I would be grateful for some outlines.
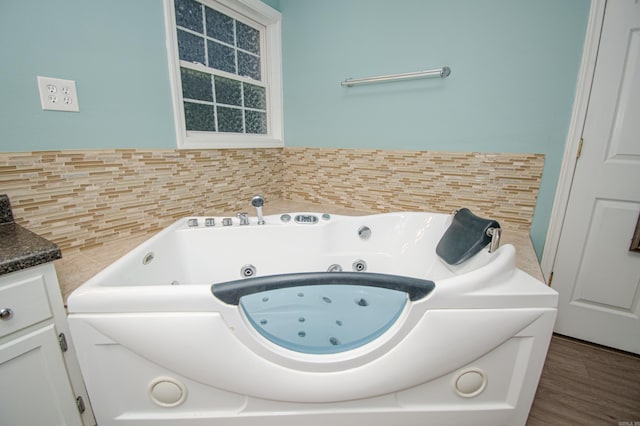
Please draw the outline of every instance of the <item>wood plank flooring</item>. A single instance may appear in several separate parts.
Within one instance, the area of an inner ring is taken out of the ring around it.
[[[526,426],[562,426],[566,425],[587,426],[640,426],[640,356],[630,354],[594,345],[555,334],[552,339],[533,405]]]

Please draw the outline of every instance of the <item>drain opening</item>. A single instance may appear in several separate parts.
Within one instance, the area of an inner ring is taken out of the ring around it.
[[[330,337],[329,341],[331,345],[335,346],[340,345],[340,340],[335,337]]]
[[[306,336],[306,332],[302,331],[299,331],[298,334],[299,337],[304,337]]]
[[[332,300],[328,297],[324,296],[323,298],[322,296],[322,300],[326,303],[332,303]]]

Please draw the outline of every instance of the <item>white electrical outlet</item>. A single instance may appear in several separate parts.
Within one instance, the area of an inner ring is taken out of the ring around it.
[[[79,105],[75,82],[76,81],[38,76],[37,78],[42,108],[44,110],[53,110],[79,112]]]

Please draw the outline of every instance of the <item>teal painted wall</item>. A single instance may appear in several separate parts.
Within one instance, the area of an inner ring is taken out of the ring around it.
[[[138,148],[174,148],[176,144],[165,39],[163,2],[159,0],[121,0],[99,1],[73,0],[56,1],[40,0],[2,0],[0,8],[0,79],[2,86],[0,109],[0,152],[63,149]],[[45,111],[41,109],[36,79],[38,75],[76,81],[80,113]]]
[[[279,11],[281,10],[280,5],[280,0],[262,0],[262,2]]]
[[[545,169],[531,233],[538,256],[542,253],[571,114],[590,4],[588,0],[401,0],[279,0],[277,4],[283,15],[283,49],[285,145],[292,146],[498,152],[541,153],[546,154]],[[438,68],[447,65],[453,71],[448,79],[434,79],[345,88],[339,83],[349,77],[362,77]]]
[[[399,0],[264,0],[283,13],[283,48],[285,145],[296,146],[504,152],[533,152],[546,154],[545,171],[531,235],[539,255],[542,251],[568,128],[589,7],[589,0]],[[61,149],[140,148],[172,148],[176,147],[165,41],[162,0],[117,0],[98,2],[82,0],[46,1],[3,0],[0,8],[0,79],[3,88],[0,105],[0,148],[1,152]],[[76,80],[80,113],[42,111],[35,77],[39,75]],[[434,79],[345,89],[338,84],[346,78],[435,68],[450,65],[453,74],[445,80]]]

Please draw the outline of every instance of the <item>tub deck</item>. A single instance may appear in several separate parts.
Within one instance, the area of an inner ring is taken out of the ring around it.
[[[121,239],[117,242],[68,254],[63,252],[63,258],[55,262],[56,269],[66,307],[67,297],[77,288],[94,275],[156,233],[154,232]],[[516,261],[517,267],[541,281],[545,282],[541,269],[528,233],[510,228],[508,223],[503,223],[502,244],[512,244],[516,248],[517,254]],[[376,213],[332,206],[320,205],[311,203],[281,200],[267,200],[264,209],[264,214],[269,215],[294,211],[307,211],[328,212],[333,214],[352,215],[364,215]],[[222,216],[235,216],[235,212],[210,212]],[[255,213],[248,209],[249,215],[254,217]]]

